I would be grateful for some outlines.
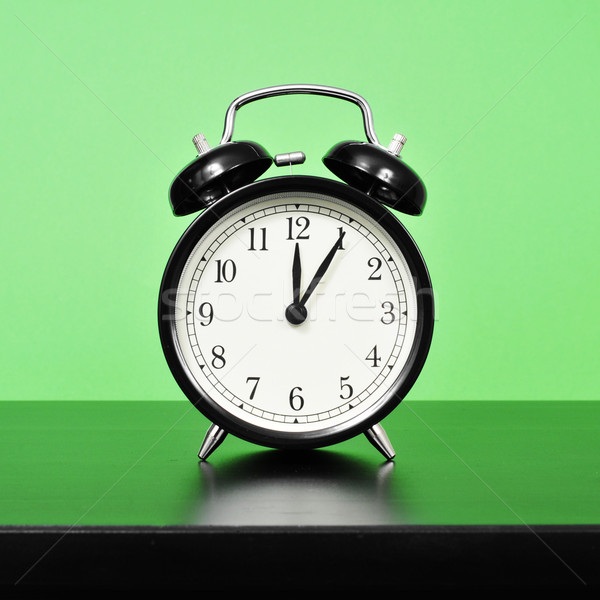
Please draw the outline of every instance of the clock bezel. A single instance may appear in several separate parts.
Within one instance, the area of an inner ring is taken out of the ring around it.
[[[225,196],[206,209],[190,224],[177,243],[168,260],[160,287],[158,309],[159,334],[165,358],[175,380],[189,401],[208,419],[226,431],[246,441],[271,448],[294,449],[325,447],[351,438],[368,430],[392,412],[404,399],[414,384],[422,369],[430,349],[434,323],[434,305],[431,281],[427,267],[419,249],[408,231],[390,210],[368,196],[344,183],[325,178],[301,175],[289,175],[259,180],[236,190]],[[312,432],[288,433],[260,427],[237,418],[214,402],[197,383],[188,371],[177,341],[175,321],[175,303],[170,300],[167,291],[177,288],[183,270],[192,251],[200,239],[219,221],[232,211],[260,197],[272,194],[289,192],[314,193],[332,197],[348,203],[377,221],[396,245],[405,258],[413,277],[417,294],[417,324],[413,346],[405,365],[393,384],[378,403],[377,409],[358,416],[347,423]]]

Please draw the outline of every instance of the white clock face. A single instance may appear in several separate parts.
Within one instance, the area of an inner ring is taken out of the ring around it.
[[[415,341],[417,325],[417,296],[412,274],[403,255],[379,223],[352,205],[327,195],[300,192],[265,195],[226,214],[200,239],[189,256],[177,285],[173,328],[180,358],[189,377],[220,410],[239,422],[284,435],[316,435],[326,430],[348,428],[377,411],[405,365]],[[319,278],[321,265],[325,273]]]

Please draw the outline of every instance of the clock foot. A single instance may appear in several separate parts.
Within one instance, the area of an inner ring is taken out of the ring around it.
[[[370,429],[365,432],[366,437],[373,445],[376,448],[383,454],[386,459],[390,460],[395,457],[395,452],[390,442],[388,437],[383,428],[380,424],[376,424]]]
[[[214,424],[211,424],[205,436],[198,454],[199,460],[206,460],[211,453],[222,443],[227,434],[225,430]]]

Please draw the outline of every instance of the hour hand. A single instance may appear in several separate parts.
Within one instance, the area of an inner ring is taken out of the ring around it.
[[[300,302],[303,307],[324,275],[331,263],[337,250],[342,247],[343,239],[345,235],[345,231],[342,231],[339,237],[325,258],[322,262],[312,280],[306,290]]]
[[[345,232],[341,232],[339,237],[322,262],[301,299],[299,294],[300,282],[300,266],[299,247],[297,243],[296,245],[292,269],[293,287],[294,300],[287,308],[285,314],[287,321],[293,325],[298,325],[304,322],[307,317],[306,303],[333,260],[336,251],[341,248]]]

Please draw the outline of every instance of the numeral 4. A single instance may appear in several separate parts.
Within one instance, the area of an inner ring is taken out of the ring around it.
[[[381,363],[381,358],[378,354],[377,347],[377,345],[375,345],[365,359],[372,362],[372,367],[376,368],[377,366],[378,368],[380,361]]]

